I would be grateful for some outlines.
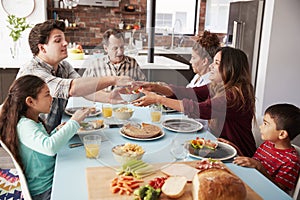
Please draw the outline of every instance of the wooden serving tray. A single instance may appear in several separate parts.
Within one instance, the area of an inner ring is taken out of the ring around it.
[[[133,195],[130,196],[126,195],[113,194],[110,189],[110,184],[113,178],[117,177],[115,170],[109,167],[93,167],[89,168],[86,168],[86,174],[88,194],[88,199],[91,200],[133,200]],[[262,200],[262,198],[246,184],[245,184],[247,191],[247,200]],[[177,199],[184,200],[192,200],[192,183],[187,183],[186,187],[186,191],[182,197]],[[152,178],[158,177],[167,176],[159,170],[157,172],[145,178],[144,179],[144,183],[140,184],[143,185],[148,184],[149,180],[154,179]],[[152,164],[158,169],[168,163],[160,163],[158,164]],[[193,166],[198,161],[192,161],[183,163]],[[160,197],[161,200],[165,200],[170,199],[162,193]],[[184,162],[179,162],[182,163]]]

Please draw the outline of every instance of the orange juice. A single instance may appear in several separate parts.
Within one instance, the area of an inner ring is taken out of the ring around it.
[[[87,144],[86,146],[85,144],[86,157],[89,158],[97,158],[99,157],[99,153],[100,149],[98,144]]]
[[[151,118],[152,122],[159,122],[161,118],[161,112],[159,111],[152,111],[151,114]]]
[[[103,117],[108,118],[106,117],[111,117],[112,115],[112,107],[103,107],[102,110]]]

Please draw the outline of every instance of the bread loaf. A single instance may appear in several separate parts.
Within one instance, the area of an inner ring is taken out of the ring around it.
[[[241,179],[227,171],[226,169],[216,169],[212,168],[210,169],[204,170],[200,172],[195,175],[192,184],[192,190],[193,200],[242,200],[246,199],[247,194],[245,186]]]
[[[185,184],[186,186],[187,181],[186,177],[182,176],[173,176],[175,177],[170,177],[166,180],[165,181],[164,185],[162,187],[162,192],[167,196],[170,198],[177,198],[181,197],[184,193],[185,189]]]
[[[124,125],[122,129],[121,128],[122,133],[123,133],[129,136],[136,138],[152,138],[161,135],[161,129],[157,126],[150,124],[142,123],[141,128],[139,128],[133,125],[129,124]]]

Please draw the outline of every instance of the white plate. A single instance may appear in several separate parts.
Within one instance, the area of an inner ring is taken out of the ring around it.
[[[168,119],[162,122],[162,126],[167,129],[173,131],[178,132],[182,132],[186,133],[191,132],[195,132],[202,129],[203,127],[203,125],[201,123],[191,119],[182,119],[178,118],[180,119]]]
[[[119,132],[120,134],[121,135],[126,138],[128,139],[140,141],[147,141],[156,140],[161,138],[164,137],[165,134],[163,130],[161,130],[161,135],[155,136],[157,137],[149,138],[138,138],[132,137],[127,135],[122,132],[122,127]]]
[[[218,144],[216,150],[211,150],[207,148],[199,149],[194,149],[190,144],[189,149],[189,156],[199,159],[210,158],[220,160],[227,160],[233,158],[237,153],[236,149],[230,145],[222,142],[217,142]]]
[[[65,113],[71,116],[78,110],[86,107],[69,107],[71,108],[66,108],[65,111]],[[102,109],[96,108],[96,112],[95,113],[91,113],[87,116],[90,117],[94,117],[100,115],[102,111],[100,110]]]
[[[101,130],[105,128],[106,127],[103,123],[103,126],[97,129],[93,128],[94,127],[89,127],[85,129],[79,129],[77,133],[79,135],[83,135],[93,133]]]

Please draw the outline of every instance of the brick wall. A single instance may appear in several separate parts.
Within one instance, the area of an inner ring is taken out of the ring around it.
[[[65,10],[57,11],[61,19],[65,19],[67,18],[70,23],[76,22],[77,26],[76,28],[68,29],[66,32],[67,41],[72,42],[80,43],[84,46],[96,46],[102,43],[102,35],[104,31],[110,28],[118,28],[121,21],[125,22],[124,29],[129,24],[133,25],[135,23],[140,22],[141,26],[140,30],[136,31],[135,37],[139,37],[140,33],[142,33],[143,41],[144,41],[143,45],[147,47],[147,35],[144,28],[146,25],[146,7],[147,0],[139,0],[139,6],[138,4],[138,0],[122,0],[119,7],[113,7],[83,6],[79,5],[71,10]],[[200,0],[199,4],[201,7],[199,19],[199,33],[202,33],[204,29],[205,19],[205,14],[206,0]],[[155,46],[169,46],[171,43],[171,36],[155,36]],[[138,15],[135,12],[129,13],[123,13],[125,5],[134,5],[136,9],[140,11]],[[191,38],[185,37],[185,44],[182,46],[188,46]],[[48,9],[48,18],[53,18],[53,11]],[[52,0],[48,0],[48,8],[52,7]],[[177,44],[180,38],[176,37],[174,43]],[[129,30],[123,30],[126,31],[131,31]]]

